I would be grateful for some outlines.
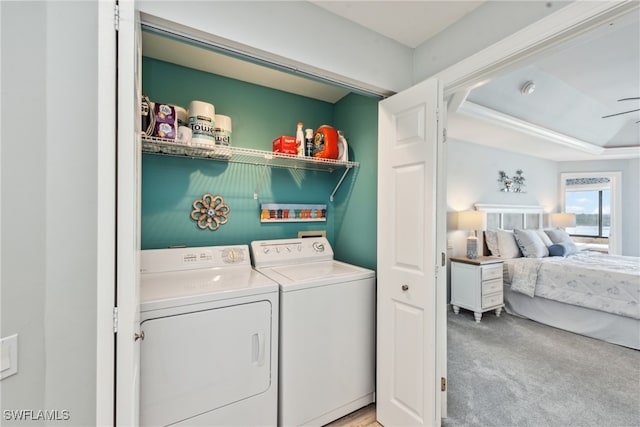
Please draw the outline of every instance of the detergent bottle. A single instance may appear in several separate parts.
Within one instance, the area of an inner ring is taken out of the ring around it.
[[[319,158],[334,159],[338,159],[338,134],[335,128],[328,125],[322,125],[315,131],[313,156]]]

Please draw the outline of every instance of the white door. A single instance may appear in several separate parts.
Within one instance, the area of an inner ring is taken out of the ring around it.
[[[436,274],[441,262],[437,244],[438,178],[438,151],[442,149],[442,133],[437,117],[442,108],[442,90],[437,79],[428,80],[379,103],[378,202],[378,241],[377,374],[377,420],[385,426],[423,426],[440,425],[440,376],[438,370],[437,326],[437,309]]]
[[[139,215],[140,193],[140,180],[139,176],[141,159],[140,140],[140,120],[135,120],[139,115],[141,92],[140,66],[141,62],[141,40],[139,16],[134,7],[134,1],[119,1],[118,59],[117,164],[117,212],[116,299],[118,311],[118,329],[116,337],[116,425],[126,426],[139,424],[138,396],[139,386],[139,342],[134,337],[139,331],[139,259],[140,237]]]

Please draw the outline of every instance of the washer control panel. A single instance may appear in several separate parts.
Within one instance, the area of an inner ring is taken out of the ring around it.
[[[310,238],[284,239],[255,241],[251,242],[251,249],[254,267],[266,267],[280,265],[332,260],[333,258],[333,251],[327,239],[323,237],[314,237]]]
[[[249,249],[247,245],[238,245],[234,246],[213,246],[203,247],[159,249],[145,250],[141,251],[141,273],[149,273],[186,270],[206,268],[223,267],[234,265],[241,265],[250,266]]]

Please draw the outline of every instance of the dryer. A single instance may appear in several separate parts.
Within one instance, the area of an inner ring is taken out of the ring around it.
[[[277,421],[278,320],[279,304],[277,283],[254,271],[251,266],[248,245],[144,250],[141,256],[141,290],[140,423],[144,426],[184,425],[273,426]]]
[[[279,405],[278,426],[322,426],[374,401],[375,391],[375,271],[334,260],[332,248],[326,238],[311,238],[253,241],[251,245],[254,268],[280,284]]]

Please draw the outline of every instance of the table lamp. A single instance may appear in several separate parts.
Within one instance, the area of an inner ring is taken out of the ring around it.
[[[554,213],[550,215],[550,218],[552,226],[564,229],[570,227],[576,227],[576,215],[573,213]]]
[[[467,257],[470,259],[478,258],[478,240],[476,232],[478,230],[484,230],[486,227],[486,212],[480,211],[462,211],[458,213],[458,229],[471,231],[467,241]]]

